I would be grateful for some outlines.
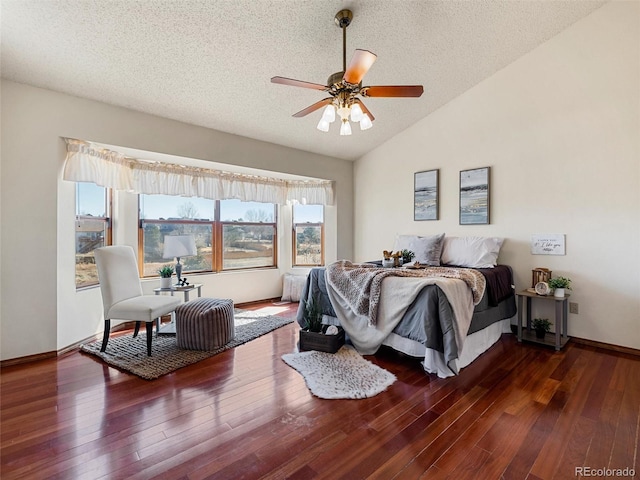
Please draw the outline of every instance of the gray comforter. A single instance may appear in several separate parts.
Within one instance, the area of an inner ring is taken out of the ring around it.
[[[420,343],[426,347],[443,353],[446,361],[458,358],[458,354],[453,326],[454,318],[451,306],[445,295],[440,288],[435,285],[428,285],[423,288],[406,312],[402,320],[392,332]],[[304,327],[304,314],[307,302],[313,298],[324,314],[332,317],[336,316],[328,296],[324,268],[320,267],[311,270],[302,294],[297,315],[297,322]],[[486,293],[475,309],[468,335],[478,331],[493,323],[506,318],[511,318],[516,312],[515,296],[512,294],[498,302],[496,306],[490,306],[490,294]]]

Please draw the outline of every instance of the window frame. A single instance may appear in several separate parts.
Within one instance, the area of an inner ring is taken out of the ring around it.
[[[254,222],[220,221],[221,209],[221,200],[215,200],[213,220],[165,219],[142,219],[141,194],[138,194],[138,261],[141,278],[158,278],[158,274],[146,275],[144,265],[144,224],[179,224],[202,225],[212,225],[212,247],[211,270],[191,270],[187,272],[183,271],[184,275],[205,273],[212,274],[227,272],[278,268],[278,204],[272,203],[267,205],[273,205],[274,215],[274,222]],[[224,254],[223,229],[225,225],[242,226],[273,226],[273,248],[272,265],[264,266],[254,266],[238,268],[223,268]]]
[[[244,271],[254,269],[261,269],[278,268],[278,230],[277,226],[278,222],[278,205],[274,203],[268,203],[273,206],[273,222],[267,222],[221,221],[220,219],[222,210],[221,207],[221,200],[216,200],[216,213],[215,217],[218,229],[216,240],[219,240],[220,250],[216,249],[219,254],[216,266],[216,271],[221,272]],[[273,238],[273,246],[272,265],[266,266],[255,266],[239,268],[223,268],[224,258],[224,244],[223,231],[225,225],[242,226],[272,226],[274,231]],[[257,202],[261,204],[266,202]]]
[[[99,221],[103,222],[105,225],[104,230],[105,234],[104,241],[102,246],[109,246],[113,244],[113,217],[112,213],[113,205],[113,189],[106,187],[100,187],[105,189],[105,217],[98,217],[90,215],[75,215],[74,225],[76,229],[78,221],[86,220]],[[74,268],[75,285],[76,291],[94,287],[99,285],[99,281],[96,276],[95,282],[89,283],[78,284],[77,279],[77,229],[74,232],[74,251],[75,249],[74,259],[75,263]],[[76,182],[75,191],[76,205],[78,201],[78,189],[80,183],[93,183],[91,182]]]

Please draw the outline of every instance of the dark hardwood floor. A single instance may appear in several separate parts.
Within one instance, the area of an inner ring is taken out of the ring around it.
[[[88,355],[76,352],[60,357],[1,369],[1,479],[230,479],[234,478],[347,479],[466,479],[537,479],[576,478],[576,467],[634,469],[636,478],[640,478],[638,443],[640,415],[640,358],[571,343],[561,352],[519,343],[509,334],[455,378],[441,379],[425,374],[418,361],[385,350],[366,358],[394,373],[399,380],[379,396],[361,400],[324,400],[311,396],[301,376],[282,361],[280,355],[294,351],[298,327],[294,323],[251,342],[150,382],[112,368]],[[294,315],[294,306],[284,306],[280,315]]]

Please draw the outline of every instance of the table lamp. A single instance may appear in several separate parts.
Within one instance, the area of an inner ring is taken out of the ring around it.
[[[195,239],[193,235],[168,235],[164,237],[163,258],[167,259],[170,258],[176,258],[177,262],[175,266],[175,270],[177,277],[178,283],[179,285],[181,280],[182,266],[180,263],[180,258],[183,257],[196,255],[197,251],[195,243]]]

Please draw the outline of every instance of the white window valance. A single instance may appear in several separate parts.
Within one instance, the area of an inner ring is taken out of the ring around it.
[[[282,204],[293,201],[311,204],[334,205],[334,193],[333,182],[328,180],[293,180],[229,172],[211,169],[131,158],[120,153],[89,142],[75,139],[65,138],[67,149],[63,178],[71,181],[92,182],[104,187],[136,193],[202,197],[215,200],[234,199]]]

